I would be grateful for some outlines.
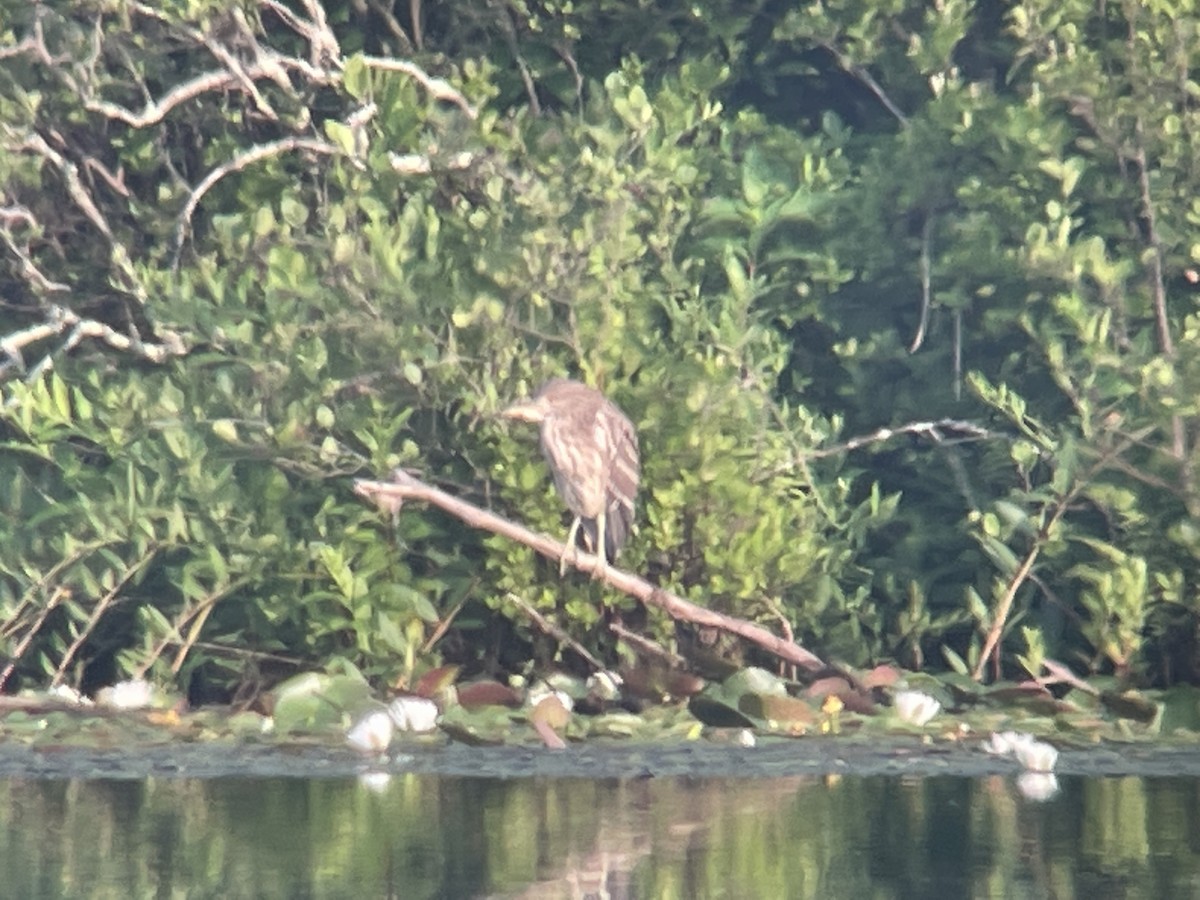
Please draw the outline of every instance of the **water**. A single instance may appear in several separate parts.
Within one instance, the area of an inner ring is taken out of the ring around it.
[[[1146,898],[1200,898],[1200,781],[1195,778],[1065,777],[1055,798],[1040,803],[1023,798],[1012,776],[960,777],[832,776],[738,779],[655,778],[595,780],[549,778],[495,779],[406,774],[375,782],[352,778],[251,778],[107,780],[0,779],[0,898],[374,898],[570,897],[655,898]]]

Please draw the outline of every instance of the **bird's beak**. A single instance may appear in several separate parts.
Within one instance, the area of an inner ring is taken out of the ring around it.
[[[531,400],[527,400],[513,404],[500,412],[501,418],[512,419],[528,422],[540,422],[544,417],[543,413],[538,404]]]

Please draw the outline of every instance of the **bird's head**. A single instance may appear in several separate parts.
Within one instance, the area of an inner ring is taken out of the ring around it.
[[[503,418],[540,424],[554,413],[556,409],[561,409],[563,403],[570,400],[573,391],[588,390],[578,383],[559,378],[553,378],[543,385],[532,398],[521,400],[501,411],[500,416]]]

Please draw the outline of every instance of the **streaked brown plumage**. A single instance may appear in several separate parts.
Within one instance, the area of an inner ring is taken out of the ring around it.
[[[637,434],[632,423],[619,408],[598,391],[574,380],[555,378],[544,384],[532,399],[515,404],[502,412],[505,417],[540,424],[540,444],[561,497],[575,517],[567,539],[568,547],[574,547],[579,527],[583,527],[588,548],[599,554],[603,565],[613,558],[632,532],[636,494],[641,474]],[[565,556],[560,568],[565,571]],[[597,539],[603,533],[603,544]]]

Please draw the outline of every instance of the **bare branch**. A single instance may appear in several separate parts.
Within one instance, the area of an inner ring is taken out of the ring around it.
[[[409,5],[411,19],[414,37],[414,42],[418,50],[424,50],[423,37],[422,14],[422,8],[421,0],[410,0]]]
[[[369,4],[373,11],[383,19],[387,26],[388,30],[400,43],[402,52],[411,54],[415,49],[413,41],[396,18],[390,8],[378,0],[369,0]],[[414,32],[419,36],[419,28],[414,18]]]
[[[817,671],[827,667],[818,657],[796,644],[781,638],[761,626],[698,606],[637,576],[604,564],[598,557],[581,551],[572,553],[561,543],[450,495],[400,470],[393,472],[394,482],[359,480],[355,482],[355,493],[381,505],[385,510],[394,509],[396,502],[411,499],[432,503],[471,526],[495,533],[527,545],[542,555],[555,561],[566,559],[568,563],[617,589],[665,612],[674,619],[688,621],[734,634],[807,671]]]
[[[458,171],[468,169],[476,159],[475,155],[467,151],[462,151],[452,155],[445,159],[436,161],[427,156],[419,154],[404,154],[392,153],[388,155],[393,171],[399,174],[406,175],[428,174],[436,170],[441,171]]]
[[[330,143],[316,139],[291,137],[266,144],[258,145],[218,166],[209,173],[192,192],[178,217],[174,240],[175,247],[172,269],[178,268],[184,242],[197,206],[210,189],[223,177],[265,159],[294,151],[305,151],[325,155],[338,155],[342,153],[341,149]]]
[[[909,123],[907,117],[891,99],[866,68],[857,63],[831,43],[823,41],[822,46],[833,55],[841,68],[870,90],[890,114],[894,116],[902,126],[907,127]]]
[[[644,636],[631,631],[619,622],[611,622],[608,629],[620,639],[626,642],[642,655],[659,659],[676,668],[682,669],[688,663],[683,657],[670,651]]]
[[[127,247],[116,239],[107,221],[96,204],[80,176],[78,166],[51,146],[40,134],[30,131],[8,148],[18,151],[32,151],[51,163],[60,173],[68,194],[85,216],[108,241],[111,261],[114,270],[124,281],[124,287],[139,303],[146,305],[148,298],[132,263]]]
[[[571,649],[597,671],[605,670],[605,666],[582,645],[554,623],[549,620],[527,602],[510,591],[505,597],[507,601],[512,603],[543,632]]]
[[[886,441],[903,434],[918,434],[926,436],[939,444],[988,439],[1005,438],[1005,435],[994,432],[970,422],[952,419],[943,419],[935,421],[916,422],[894,427],[884,427],[866,435],[858,436],[840,444],[811,451],[804,455],[809,459],[817,459],[841,454],[874,443]],[[949,437],[945,432],[953,432]]]
[[[78,167],[55,149],[39,134],[31,131],[14,148],[18,150],[31,150],[50,162],[58,169],[62,176],[71,198],[94,226],[112,243],[113,234],[105,218],[97,207],[79,175]]]
[[[39,631],[52,611],[57,607],[60,601],[70,596],[70,590],[58,585],[48,600],[24,634],[12,649],[8,661],[0,672],[0,692],[5,685]]]
[[[310,46],[310,63],[319,69],[342,68],[342,53],[336,38],[326,19],[323,6],[316,0],[303,0],[304,6],[310,16],[310,21],[304,22],[288,8],[276,0],[261,0],[263,6],[273,11],[290,27],[306,39]]]
[[[97,601],[86,624],[80,630],[71,644],[65,651],[50,682],[50,686],[54,687],[60,684],[66,671],[83,645],[88,640],[100,619],[118,597],[122,590],[158,555],[158,548],[152,545],[136,560],[127,569],[108,592]]]
[[[132,112],[114,103],[97,100],[85,100],[85,107],[89,110],[123,122],[133,128],[143,128],[160,122],[176,107],[204,93],[233,86],[239,81],[233,73],[216,71],[203,74],[170,90],[160,100],[148,103],[140,113]]]
[[[255,67],[255,73],[249,72],[227,46],[215,40],[211,36],[169,17],[164,12],[138,2],[133,8],[143,15],[157,20],[172,28],[179,30],[196,43],[205,47],[234,77],[245,93],[251,96],[256,106],[262,114],[273,121],[278,121],[278,116],[254,83],[256,76],[264,75],[270,77],[286,91],[292,93],[292,86],[286,76],[278,71],[278,65],[273,62]],[[234,7],[231,13],[232,21],[237,25],[239,41],[253,48],[261,64],[262,51],[241,9]]]
[[[933,219],[932,214],[927,214],[923,225],[920,258],[921,294],[922,298],[918,328],[908,350],[910,354],[918,351],[923,343],[928,324],[932,300],[931,283],[931,238]]]
[[[42,59],[42,61],[47,62],[44,45],[34,36],[28,36],[15,45],[0,46],[0,59],[5,59],[22,55],[26,53],[32,53]]]
[[[35,291],[43,293],[55,293],[69,290],[69,286],[63,283],[52,281],[35,264],[29,252],[27,243],[19,242],[8,223],[22,223],[33,228],[37,223],[31,212],[24,206],[0,207],[0,238],[20,264],[20,274],[33,285]]]
[[[0,352],[5,357],[0,363],[0,379],[11,369],[24,369],[25,365],[22,350],[32,344],[66,333],[68,338],[56,352],[61,353],[73,348],[85,338],[96,338],[113,348],[156,363],[161,363],[172,357],[184,355],[187,351],[186,343],[178,333],[165,330],[155,336],[159,343],[145,343],[138,335],[125,335],[98,321],[82,318],[72,310],[59,306],[52,306],[46,321],[18,331],[0,339]],[[29,378],[33,380],[53,365],[54,353],[49,353],[32,368]]]
[[[472,120],[477,118],[478,110],[468,102],[464,95],[444,80],[428,75],[424,70],[412,63],[402,60],[369,56],[363,56],[362,61],[369,67],[377,70],[402,72],[415,80],[437,100],[453,103],[457,106]]]

